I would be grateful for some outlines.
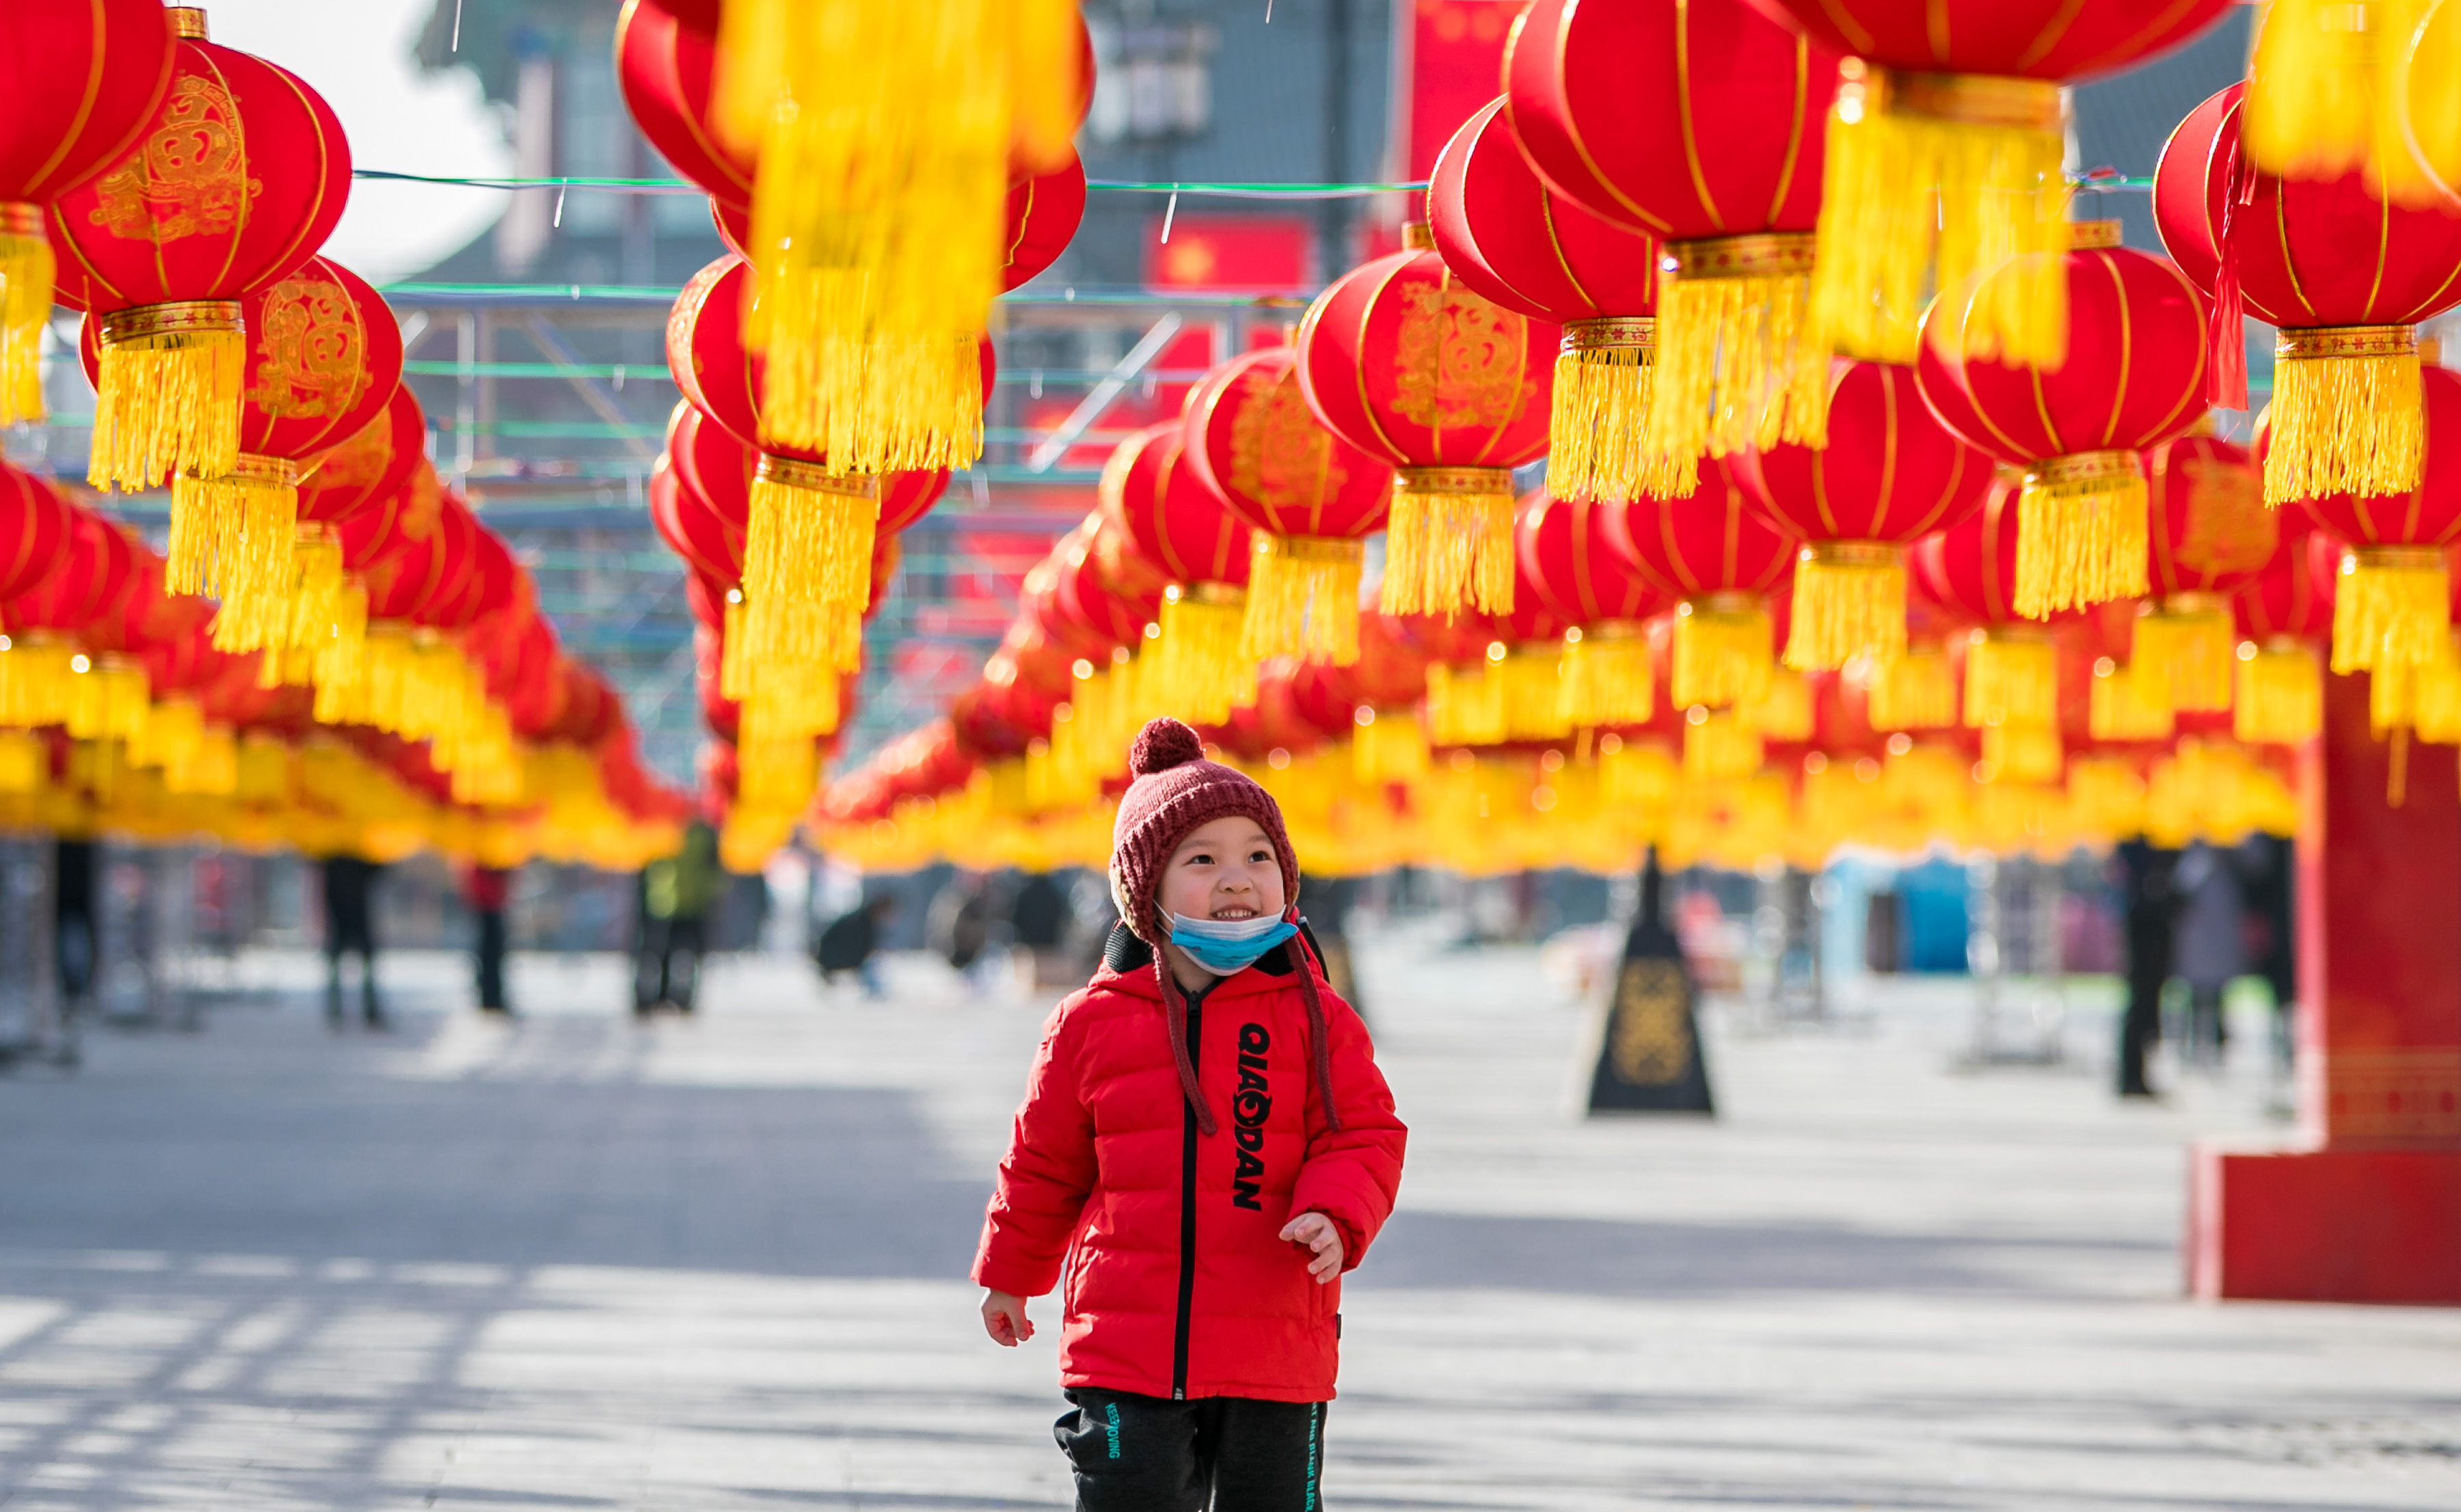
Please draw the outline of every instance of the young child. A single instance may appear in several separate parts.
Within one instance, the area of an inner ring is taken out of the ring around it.
[[[1074,1465],[1081,1512],[1316,1512],[1324,1418],[1337,1372],[1339,1274],[1357,1266],[1393,1206],[1406,1137],[1360,1021],[1326,984],[1294,908],[1299,869],[1274,799],[1246,776],[1203,758],[1202,742],[1184,723],[1158,718],[1136,738],[1116,823],[1109,881],[1121,917],[1089,987],[1062,1001],[1046,1025],[987,1216],[974,1270],[986,1330],[1003,1347],[1034,1336],[1025,1305],[1066,1276],[1060,1366],[1070,1410],[1054,1429]]]

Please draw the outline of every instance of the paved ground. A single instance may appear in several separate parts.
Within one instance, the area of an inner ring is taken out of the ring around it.
[[[895,1005],[821,993],[791,965],[722,969],[699,1022],[628,1023],[613,963],[518,963],[519,1024],[478,1022],[444,961],[396,962],[397,1033],[328,1035],[304,995],[304,962],[251,962],[264,996],[213,1008],[200,1035],[96,1035],[82,1075],[0,1080],[0,1504],[13,1511],[225,1508],[972,1509],[1064,1505],[1050,1340],[1010,1354],[981,1340],[962,1271],[1039,1012],[1028,1002],[970,1003],[925,965],[903,964]],[[2461,1505],[2461,1313],[2186,1304],[2176,1299],[2183,1139],[2202,1129],[2260,1129],[2261,1078],[2251,1062],[2156,1109],[2117,1110],[2101,1094],[2099,1013],[2079,1015],[2071,1068],[1953,1073],[1963,1009],[1938,988],[1889,993],[1860,1029],[1714,1036],[1721,1121],[1585,1124],[1572,1116],[1590,1017],[1527,951],[1451,953],[1397,938],[1366,953],[1384,1058],[1415,1134],[1402,1210],[1348,1296],[1344,1393],[1332,1416],[1329,1501],[1396,1508],[2448,1509]]]

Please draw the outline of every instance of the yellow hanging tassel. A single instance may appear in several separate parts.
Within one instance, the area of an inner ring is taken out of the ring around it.
[[[2429,3],[2415,22],[2390,33],[2395,43],[2378,55],[2381,75],[2375,160],[2383,180],[2382,192],[2392,201],[2416,209],[2450,201],[2461,182],[2461,8],[2448,3]],[[2396,16],[2418,0],[2399,0]]]
[[[1756,699],[1766,692],[1771,672],[1771,628],[1767,614],[1757,596],[1738,593],[1718,593],[1679,605],[1673,634],[1670,697],[1676,709],[1723,708]]]
[[[2043,620],[2067,608],[2142,595],[2148,590],[2147,488],[2136,452],[2117,449],[2054,457],[2025,474],[2019,500],[2019,536],[2012,607],[2021,617]]]
[[[171,528],[165,570],[165,589],[181,594],[211,594],[223,602],[215,623],[215,648],[233,654],[285,644],[294,585],[293,546],[297,503],[296,465],[285,459],[243,454],[231,473],[211,479],[181,473],[173,478]]]
[[[239,466],[241,406],[245,381],[246,342],[240,303],[234,301],[190,301],[123,309],[98,317],[100,359],[89,480],[94,487],[137,491],[156,488],[175,471],[204,479],[226,477]]]
[[[1948,728],[1958,723],[1955,670],[1945,649],[1935,646],[1910,646],[1894,659],[1871,665],[1865,674],[1867,681],[1867,720],[1874,731],[1900,731]]]
[[[2461,649],[2449,641],[2444,655],[2430,664],[2407,670],[2402,675],[2408,683],[2408,722],[2420,740],[2440,744],[2461,744]],[[2379,682],[2389,680],[2385,674],[2376,674]]]
[[[806,742],[836,732],[842,717],[840,673],[823,664],[781,663],[760,667],[741,704],[741,737],[746,744],[800,739]]]
[[[1968,641],[1963,714],[1966,727],[1987,729],[2005,725],[2049,727],[2058,722],[2056,650],[2048,640],[2024,630],[2001,628],[1972,631]]]
[[[1441,664],[1428,667],[1425,704],[1430,743],[1435,746],[1477,746],[1500,744],[1505,740],[1509,728],[1505,681],[1499,670],[1509,653],[1501,642],[1489,645],[1485,660],[1471,667],[1456,667]]]
[[[1838,350],[1869,359],[1912,366],[1918,356],[1918,324],[1929,296],[2025,253],[2065,249],[2064,112],[2059,86],[2051,82],[1992,75],[1894,73],[1849,58],[1827,136],[1825,183],[1813,281],[1813,319]],[[1974,309],[1966,325],[1967,357],[2050,370],[2065,359],[2065,271],[2057,260],[2045,259],[1992,283],[1989,301]]]
[[[2121,665],[2107,656],[2096,660],[2089,705],[2089,732],[2096,740],[2122,741],[2162,740],[2170,738],[2175,729],[2172,712],[2163,698],[2164,690],[2157,679],[2147,677],[2139,664]]]
[[[2408,494],[2419,486],[2424,454],[2424,422],[2419,356],[2413,328],[2393,326],[2289,329],[2278,333],[2276,374],[2264,474],[2265,500],[2271,505],[2341,494],[2366,497]]]
[[[2322,679],[2314,651],[2292,637],[2272,637],[2263,646],[2245,641],[2236,650],[2236,675],[2234,705],[2234,735],[2248,743],[2300,744],[2322,732]]]
[[[1359,660],[1359,591],[1363,561],[1363,543],[1356,540],[1277,535],[1256,531],[1240,653],[1252,661],[1285,655],[1338,667],[1352,666]]]
[[[1191,590],[1175,586],[1166,591],[1156,647],[1155,691],[1167,712],[1193,724],[1221,724],[1233,709],[1252,706],[1257,697],[1256,665],[1240,651],[1247,613],[1245,589],[1205,582]]]
[[[1773,671],[1762,694],[1737,705],[1737,711],[1746,724],[1766,738],[1792,743],[1810,739],[1814,732],[1814,713],[1809,684],[1801,674],[1790,671]]]
[[[42,421],[46,415],[40,366],[41,341],[52,311],[55,266],[39,204],[0,201],[0,426]]]
[[[319,707],[323,707],[325,689],[332,686],[338,692],[357,686],[365,674],[369,625],[365,583],[358,574],[346,571],[335,596],[332,626],[328,638],[313,648],[312,677],[317,687]]]
[[[1433,467],[1398,469],[1387,528],[1387,554],[1380,596],[1381,612],[1396,615],[1422,614],[1454,616],[1466,606],[1486,614],[1509,614],[1513,609],[1512,484],[1509,470],[1470,467]]]
[[[1656,372],[1656,321],[1648,316],[1577,321],[1566,324],[1554,371],[1546,487],[1552,496],[1561,500],[1627,502],[1643,498],[1689,497],[1698,483],[1690,458],[1651,452],[1644,443]]]
[[[107,655],[97,658],[75,654],[70,663],[73,673],[64,726],[71,737],[81,740],[128,739],[141,735],[149,694],[148,681],[142,666],[120,656]]]
[[[868,605],[871,561],[878,512],[877,478],[837,478],[811,464],[763,455],[752,490],[746,541],[740,641],[751,665],[825,657],[838,671],[853,671],[860,665],[860,636],[847,640],[845,609],[851,605],[857,620]]]
[[[1733,710],[1713,712],[1695,705],[1686,715],[1683,750],[1683,776],[1696,781],[1717,781],[1747,777],[1760,769],[1764,759],[1763,738],[1759,731]]]
[[[188,763],[203,741],[204,731],[202,710],[194,698],[175,697],[157,702],[149,711],[141,744],[129,749],[129,765],[166,770]]]
[[[1977,774],[1979,780],[2033,783],[2053,781],[2060,777],[2064,754],[2058,731],[2049,727],[2004,725],[1985,728],[1980,740],[1982,772]]]
[[[1559,641],[1514,646],[1490,673],[1501,681],[1506,739],[1513,741],[1548,741],[1567,738],[1573,729],[1562,711],[1562,646]]]
[[[2370,191],[2422,208],[2435,200],[2434,189],[2404,138],[2427,79],[2450,89],[2451,55],[2418,34],[2423,15],[2440,9],[2429,0],[2271,0],[2259,11],[2241,127],[2251,162],[2262,171],[2290,179],[2331,180],[2363,169]],[[2451,159],[2429,150],[2422,140],[2421,151],[2432,163]],[[2452,138],[2429,133],[2440,146]]]
[[[40,738],[28,731],[0,731],[0,794],[20,797],[39,792],[45,786],[49,774],[48,747]]]
[[[1645,453],[1681,466],[1683,481],[1674,493],[1691,493],[1691,459],[1785,443],[1825,445],[1829,354],[1808,318],[1815,238],[1809,235],[1766,234],[1668,244],[1658,288],[1657,370],[1642,443]]]
[[[45,631],[34,631],[12,638],[0,635],[0,693],[6,693],[5,708],[0,708],[0,724],[29,730],[66,723],[75,699],[75,681],[84,658],[74,647]]]
[[[2135,623],[2131,662],[2145,696],[2174,712],[2219,712],[2231,708],[2236,637],[2229,602],[2219,594],[2183,593],[2167,596],[2155,612],[2142,613]]]
[[[2330,670],[2336,674],[2426,665],[2442,655],[2450,622],[2449,574],[2444,555],[2436,549],[2417,547],[2362,547],[2343,555],[2336,587]]]
[[[1362,784],[1415,783],[1426,777],[1432,761],[1429,743],[1415,711],[1408,708],[1380,710],[1362,705],[1355,712],[1355,730],[1351,748],[1355,778]]]
[[[2127,762],[2102,757],[2082,757],[2069,765],[2066,788],[2073,817],[2080,824],[2109,841],[2133,837],[2142,830],[2148,784]]]
[[[1605,726],[1644,724],[1652,717],[1655,692],[1652,656],[1644,627],[1637,622],[1608,621],[1565,632],[1559,691],[1559,717],[1567,728],[1586,730]]]
[[[1789,637],[1784,656],[1785,666],[1797,671],[1836,669],[1860,656],[1887,663],[1902,654],[1905,648],[1905,573],[1899,547],[1880,542],[1832,541],[1814,543],[1800,549],[1794,581]]]
[[[773,444],[827,454],[831,468],[851,473],[970,465],[980,451],[980,402],[974,350],[1000,284],[1006,190],[1012,160],[1041,169],[1064,160],[1079,91],[1075,6],[1068,0],[745,0],[725,7],[720,26],[717,116],[722,134],[760,152],[751,245],[761,291],[747,315],[747,341],[769,355],[762,432]]]

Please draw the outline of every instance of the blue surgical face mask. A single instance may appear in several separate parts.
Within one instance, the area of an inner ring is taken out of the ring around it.
[[[1170,941],[1196,965],[1216,977],[1227,977],[1242,970],[1271,949],[1296,934],[1296,926],[1279,917],[1264,916],[1247,920],[1211,920],[1170,914]]]

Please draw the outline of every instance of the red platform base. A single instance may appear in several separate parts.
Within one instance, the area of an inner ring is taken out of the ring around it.
[[[2193,1152],[2188,1253],[2190,1289],[2197,1298],[2400,1304],[2461,1305],[2461,1148],[2258,1152],[2199,1144]]]

